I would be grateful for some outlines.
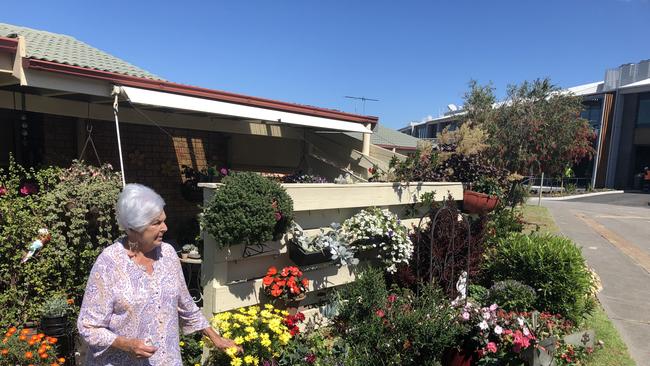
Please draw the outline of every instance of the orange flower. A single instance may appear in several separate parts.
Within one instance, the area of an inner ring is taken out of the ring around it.
[[[9,350],[7,349],[2,349],[0,352],[0,354],[4,356],[8,354],[9,352]]]
[[[21,335],[18,337],[20,338],[18,339],[23,341],[27,340],[27,337],[25,335]]]
[[[74,303],[74,299],[70,298],[68,299],[67,300],[67,304],[69,305],[73,305]]]
[[[27,335],[29,333],[29,329],[25,329],[27,328],[23,329],[20,332],[21,335]]]
[[[40,339],[43,339],[41,338],[45,337],[45,334],[44,333],[40,333],[36,335],[38,336],[37,337]]]
[[[53,363],[49,366],[59,366],[59,364],[57,363]]]
[[[310,282],[306,279],[302,279],[302,283],[304,287],[307,287],[309,283]]]
[[[32,346],[36,343],[36,341],[32,339],[28,341],[28,343],[31,347]]]
[[[47,359],[49,356],[45,353],[41,353],[40,356],[42,359]]]
[[[33,358],[33,353],[29,351],[25,352],[24,356],[26,359],[30,359]]]
[[[48,337],[47,339],[48,343],[55,344],[58,342],[58,339],[54,337]]]
[[[14,333],[17,331],[17,328],[12,326],[12,327],[9,328],[8,331],[9,332],[13,334]]]
[[[267,276],[272,276],[276,274],[277,274],[277,271],[276,267],[272,266],[268,268],[267,272]]]
[[[62,357],[58,359],[58,362],[62,364],[65,363],[65,358]]]

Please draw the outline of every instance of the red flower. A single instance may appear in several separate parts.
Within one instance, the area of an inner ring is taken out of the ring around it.
[[[381,309],[378,309],[375,313],[379,318],[383,318],[385,316],[385,312]]]
[[[0,186],[0,197],[6,195],[8,192],[7,188],[3,187],[5,186]]]
[[[276,267],[272,266],[268,268],[267,272],[267,276],[272,276],[276,274],[277,272],[277,271]]]
[[[387,299],[389,303],[394,303],[396,301],[397,297],[395,294],[390,294],[392,295],[389,295]]]

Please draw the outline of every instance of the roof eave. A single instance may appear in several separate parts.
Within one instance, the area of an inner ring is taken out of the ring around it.
[[[23,59],[24,68],[28,69],[52,72],[87,78],[103,80],[116,84],[191,96],[252,106],[297,113],[359,123],[370,123],[375,125],[378,121],[378,117],[357,115],[348,113],[331,110],[254,97],[169,82],[161,80],[150,79],[70,65],[35,59]]]
[[[18,40],[14,38],[0,37],[0,52],[11,53],[15,54],[17,52],[18,44]]]

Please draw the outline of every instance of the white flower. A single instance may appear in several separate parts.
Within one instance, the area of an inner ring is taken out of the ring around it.
[[[490,311],[496,311],[498,307],[498,305],[497,304],[493,304],[489,307]]]
[[[483,319],[488,320],[489,320],[491,316],[490,312],[483,312]]]
[[[489,327],[488,323],[484,320],[482,321],[478,324],[478,325],[481,330],[485,330]]]
[[[528,328],[526,327],[523,328],[523,333],[525,336],[529,336],[530,334],[530,332]]]
[[[502,334],[503,330],[501,326],[497,325],[494,328],[494,333],[498,335]]]
[[[517,321],[520,327],[523,327],[524,325],[524,319],[520,317],[519,318],[518,316]]]

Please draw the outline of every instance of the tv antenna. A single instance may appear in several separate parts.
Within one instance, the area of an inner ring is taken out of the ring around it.
[[[362,101],[363,111],[362,113],[365,114],[365,102],[368,101],[380,101],[377,99],[367,98],[362,96],[362,97],[349,96],[345,96],[345,98],[353,99],[356,100],[360,100]],[[355,102],[355,113],[357,113],[356,104]]]

